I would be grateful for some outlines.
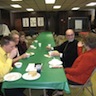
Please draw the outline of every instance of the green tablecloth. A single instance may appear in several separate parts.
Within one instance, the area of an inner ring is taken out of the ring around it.
[[[2,89],[9,88],[25,88],[40,89],[61,89],[65,91],[66,93],[70,93],[70,91],[67,81],[63,68],[49,68],[48,62],[53,58],[48,58],[44,56],[44,54],[48,54],[48,49],[47,51],[46,47],[49,43],[53,46],[55,46],[55,45],[52,33],[50,32],[42,32],[37,38],[38,42],[42,43],[41,47],[38,47],[38,43],[34,42],[33,41],[33,45],[37,47],[38,48],[34,49],[29,48],[27,52],[34,52],[35,54],[35,55],[25,59],[21,60],[20,60],[23,64],[22,68],[19,69],[15,68],[11,71],[16,72],[20,72],[22,74],[26,73],[25,68],[26,70],[27,65],[30,63],[43,63],[41,74],[41,77],[39,79],[35,80],[28,80],[30,81],[26,80],[22,79],[22,78],[16,81],[9,82],[5,81],[3,84]],[[59,57],[55,57],[58,58],[59,60]]]

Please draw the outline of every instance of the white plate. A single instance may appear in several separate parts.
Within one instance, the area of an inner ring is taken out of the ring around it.
[[[9,73],[4,76],[4,80],[7,81],[15,81],[21,78],[22,74],[17,72],[12,72],[10,73]]]
[[[57,66],[62,64],[62,61],[59,60],[55,58],[53,59],[50,61],[49,60],[49,64],[53,66]]]
[[[37,75],[32,77],[32,76],[27,73],[23,74],[22,78],[26,80],[35,80],[39,78],[41,77],[39,76],[41,76],[38,72]]]

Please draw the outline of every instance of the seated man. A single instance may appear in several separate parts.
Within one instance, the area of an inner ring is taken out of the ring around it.
[[[5,75],[12,70],[12,64],[14,56],[16,56],[16,50],[13,51],[15,52],[11,52],[14,48],[15,47],[15,43],[13,39],[11,37],[7,36],[3,37],[1,40],[0,55],[0,95],[3,96],[3,94],[1,94],[1,89],[4,75]],[[21,90],[22,89],[18,90],[20,89],[6,89],[5,92],[6,96],[25,96]]]
[[[71,29],[69,29],[66,31],[66,35],[67,41],[66,41],[60,45],[53,48],[54,47],[47,46],[47,49],[51,50],[55,49],[53,50],[58,50],[51,53],[53,54],[50,55],[55,56],[60,56],[61,57],[61,61],[63,61],[63,67],[66,68],[67,67],[71,67],[74,61],[78,56],[78,54],[80,54],[82,50],[81,46],[82,48],[82,43],[81,45],[79,41],[79,44],[77,40],[75,40],[75,34],[73,30]]]

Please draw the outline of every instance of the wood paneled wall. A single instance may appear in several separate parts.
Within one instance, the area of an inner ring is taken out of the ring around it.
[[[0,11],[0,24],[4,24],[8,25],[9,29],[11,28],[10,23],[10,11],[2,9]]]
[[[91,19],[91,12],[89,11],[60,11],[56,12],[58,11],[54,12],[53,11],[51,12],[23,12],[11,13],[10,11],[10,18],[9,16],[7,17],[6,18],[6,13],[2,12],[4,13],[1,12],[2,16],[3,20],[2,23],[6,21],[7,23],[8,21],[8,26],[10,25],[11,30],[14,29],[18,30],[19,31],[24,30],[22,31],[29,32],[31,30],[35,30],[36,32],[40,32],[44,30],[46,31],[46,30],[54,32],[57,34],[65,34],[66,29],[67,31],[68,25],[68,17],[88,17],[90,21]],[[42,27],[37,27],[39,26],[35,27],[30,27],[30,23],[28,28],[27,26],[26,28],[22,26],[22,18],[26,18],[26,17],[28,18],[33,17],[37,17],[35,18],[40,17],[44,17],[44,26]],[[3,18],[4,14],[5,16],[5,18]]]

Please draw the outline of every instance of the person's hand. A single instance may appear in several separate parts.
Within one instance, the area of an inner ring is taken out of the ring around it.
[[[21,55],[21,59],[26,58],[29,56],[25,53]]]
[[[15,48],[10,52],[9,57],[9,58],[13,59],[18,53],[18,49],[16,48]]]
[[[78,47],[83,47],[84,45],[80,40],[78,43]]]
[[[46,46],[46,49],[51,50],[53,48],[50,46]]]
[[[60,53],[57,51],[50,51],[52,52],[48,54],[51,56],[60,56]]]

